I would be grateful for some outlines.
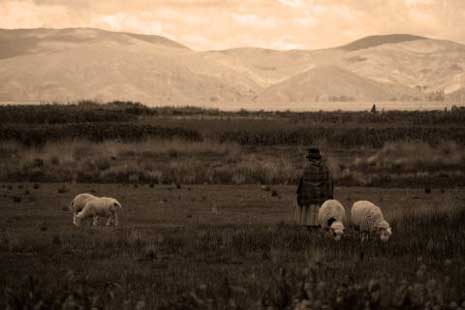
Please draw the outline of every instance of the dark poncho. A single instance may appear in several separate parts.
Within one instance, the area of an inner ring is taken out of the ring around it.
[[[297,191],[297,201],[300,206],[308,206],[312,204],[316,204],[321,205],[325,201],[329,199],[333,199],[333,183],[328,169],[322,160],[318,159],[309,159],[309,161],[304,169],[303,175],[300,179]]]

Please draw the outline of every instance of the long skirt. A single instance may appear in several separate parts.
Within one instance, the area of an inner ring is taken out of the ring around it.
[[[320,205],[316,204],[314,204],[307,206],[300,206],[296,203],[295,216],[295,220],[298,225],[309,226],[319,226],[318,220],[318,216]]]

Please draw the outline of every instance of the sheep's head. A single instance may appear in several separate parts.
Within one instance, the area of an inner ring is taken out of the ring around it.
[[[333,238],[337,241],[341,240],[344,234],[344,228],[345,230],[343,223],[339,221],[336,221],[332,223],[329,229],[331,234]]]
[[[377,225],[376,226],[376,232],[379,237],[381,241],[386,242],[389,240],[392,234],[392,230],[388,222],[384,220]]]
[[[118,208],[120,208],[121,210],[122,206],[115,198],[113,201],[113,207]]]

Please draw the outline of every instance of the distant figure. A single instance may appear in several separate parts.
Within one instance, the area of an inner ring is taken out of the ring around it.
[[[324,201],[334,198],[333,191],[333,182],[330,173],[323,160],[319,150],[317,146],[311,146],[306,157],[308,161],[305,166],[303,176],[300,178],[297,190],[297,195],[296,220],[297,224],[312,227],[319,227],[318,216],[320,206],[322,205]]]

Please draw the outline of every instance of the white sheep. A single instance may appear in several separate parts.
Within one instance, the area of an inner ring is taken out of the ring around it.
[[[323,203],[319,210],[318,219],[319,224],[322,228],[329,231],[335,240],[339,241],[342,237],[345,229],[344,224],[346,217],[346,212],[344,207],[339,201],[335,200],[328,200]]]
[[[82,193],[74,197],[69,206],[70,211],[74,212],[73,213],[73,224],[77,225],[76,221],[76,217],[79,212],[84,208],[88,201],[97,197],[91,194],[87,193]]]
[[[351,211],[351,220],[354,226],[359,229],[361,233],[362,241],[371,233],[375,233],[384,242],[388,241],[392,234],[392,230],[389,223],[385,220],[381,209],[377,206],[371,202],[367,201],[358,201],[353,204]]]
[[[123,207],[116,199],[107,197],[95,197],[95,198],[88,200],[83,209],[77,214],[75,224],[76,226],[80,226],[81,220],[92,218],[94,226],[98,224],[98,218],[103,217],[108,218],[106,224],[108,226],[112,225],[116,226],[119,224],[118,217],[118,211]]]

